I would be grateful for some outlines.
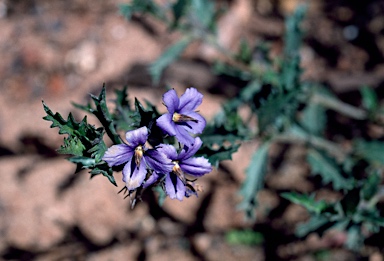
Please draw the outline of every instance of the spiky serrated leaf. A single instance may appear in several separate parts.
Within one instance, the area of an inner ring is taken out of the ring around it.
[[[82,156],[85,149],[86,149],[80,139],[75,136],[75,137],[68,138],[64,138],[64,145],[61,146],[57,151],[58,153],[63,154],[71,154],[77,156]]]
[[[96,96],[91,94],[91,97],[94,103],[95,107],[95,108],[89,103],[85,106],[77,104],[74,104],[75,107],[80,108],[89,112],[95,115],[103,126],[104,127],[107,134],[114,144],[120,144],[121,142],[120,138],[116,131],[112,116],[109,111],[107,106],[106,99],[106,92],[105,85],[103,85],[102,89],[99,95],[100,96]]]
[[[306,195],[293,192],[288,192],[286,193],[282,193],[281,196],[289,200],[293,203],[298,204],[304,207],[310,212],[317,214],[319,214],[329,207],[329,204],[324,201],[325,200],[317,201],[315,200],[313,195]]]
[[[158,83],[164,70],[173,62],[177,59],[190,43],[192,39],[189,37],[184,37],[179,41],[177,42],[162,53],[162,54],[154,63],[150,65],[149,69],[150,75],[151,75],[154,82],[154,83]]]
[[[344,178],[339,167],[334,161],[321,153],[313,149],[309,149],[307,156],[307,160],[311,167],[311,172],[314,174],[319,174],[322,178],[323,184],[331,183],[336,190],[347,189],[347,190],[353,188],[354,182],[352,178]]]
[[[222,111],[216,115],[211,124],[207,125],[204,131],[200,137],[205,145],[211,147],[216,145],[221,146],[226,142],[228,142],[233,145],[237,142],[240,142],[246,140],[250,137],[250,131],[243,122],[242,118],[238,115],[236,111],[229,109],[232,107],[224,106]]]
[[[228,160],[232,159],[232,154],[236,152],[240,146],[240,144],[234,144],[236,145],[227,146],[229,147],[222,146],[218,148],[214,148],[204,145],[200,148],[200,150],[195,154],[198,156],[203,156],[208,159],[208,160],[213,166],[218,167],[219,162],[223,161],[224,160]]]
[[[291,122],[295,115],[297,108],[299,105],[298,95],[301,91],[299,89],[295,89],[285,93],[280,93],[276,95],[270,95],[266,100],[261,102],[261,106],[257,112],[258,119],[258,123],[259,131],[262,133],[272,130],[279,130],[285,126],[285,122]]]
[[[235,78],[238,80],[244,81],[248,81],[252,80],[252,75],[249,71],[245,71],[240,69],[237,67],[228,64],[221,61],[215,61],[215,62],[212,69],[214,74],[221,75],[223,75]]]
[[[106,177],[107,177],[110,182],[114,185],[117,186],[116,182],[114,178],[112,169],[105,163],[106,164],[100,164],[98,165],[90,171],[91,177],[92,178],[97,175],[101,174]]]
[[[106,145],[102,139],[97,143],[92,147],[92,148],[88,150],[89,154],[90,152],[93,159],[94,158],[97,164],[98,163],[102,160],[102,158],[107,150],[108,149]]]
[[[68,134],[70,138],[72,136],[85,135],[87,131],[88,124],[87,123],[87,119],[85,116],[82,121],[78,123],[74,118],[71,112],[66,120],[64,120],[62,116],[58,113],[53,113],[45,103],[43,101],[43,105],[44,109],[47,114],[47,116],[43,117],[44,120],[51,121],[52,123],[50,127],[55,129],[55,127],[59,128],[59,134]]]
[[[149,130],[148,142],[153,146],[157,146],[163,142],[163,136],[162,131],[156,124],[156,120],[160,115],[155,106],[153,105],[148,101],[146,101],[146,104],[147,108],[146,108],[140,103],[138,99],[135,99],[135,106],[136,112],[139,116],[140,117],[139,126],[137,127],[141,127],[146,126]]]
[[[239,206],[240,209],[244,210],[248,218],[253,219],[254,217],[254,209],[257,203],[256,201],[256,197],[258,193],[262,188],[264,184],[264,178],[266,174],[268,152],[270,145],[269,141],[261,144],[253,155],[250,163],[246,171],[246,178],[241,187],[240,194],[242,197],[242,201]]]
[[[96,129],[94,126],[87,123],[87,119],[85,116],[81,122],[76,122],[71,113],[70,115],[69,113],[68,120],[64,120],[58,112],[54,114],[44,102],[43,103],[44,109],[47,114],[43,119],[48,121],[52,121],[51,128],[55,127],[59,128],[59,134],[68,134],[68,137],[64,139],[64,143],[58,151],[59,153],[76,155],[77,156],[88,156],[88,150],[95,146],[99,143],[102,142],[103,132],[102,128]]]
[[[128,87],[126,86],[124,86],[121,90],[117,89],[115,90],[116,98],[115,102],[116,106],[117,106],[123,109],[128,108],[130,108],[130,102],[128,98]]]
[[[75,156],[68,159],[69,161],[80,165],[84,168],[90,168],[94,167],[96,163],[95,159],[83,156]]]
[[[240,97],[244,102],[251,102],[257,93],[261,90],[262,86],[261,82],[258,80],[252,80],[241,90]]]
[[[310,220],[305,223],[299,224],[297,228],[296,229],[295,234],[299,237],[303,237],[307,235],[312,232],[316,231],[320,233],[320,234],[324,232],[326,230],[334,224],[330,222],[329,218],[323,215],[313,215],[315,216],[311,216]]]
[[[362,188],[360,192],[360,197],[365,200],[370,200],[377,192],[378,191],[381,180],[379,175],[377,172],[373,172],[372,174],[371,172],[365,181]]]
[[[356,140],[354,143],[355,154],[360,157],[366,160],[371,164],[375,166],[383,166],[384,164],[384,142],[378,141],[367,141],[363,140],[359,139],[361,140]]]

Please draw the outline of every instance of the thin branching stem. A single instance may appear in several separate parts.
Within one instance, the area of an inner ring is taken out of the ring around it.
[[[366,110],[355,107],[349,104],[343,102],[339,100],[326,95],[323,95],[319,93],[315,93],[312,97],[312,102],[319,104],[327,108],[331,109],[340,113],[353,119],[360,120],[366,120],[369,116]]]
[[[281,142],[296,144],[308,144],[316,148],[321,149],[325,151],[336,158],[340,162],[344,161],[350,151],[331,141],[324,139],[320,137],[309,134],[303,135],[297,135],[294,133],[288,132],[290,133],[285,133],[278,136],[274,138],[274,141]]]

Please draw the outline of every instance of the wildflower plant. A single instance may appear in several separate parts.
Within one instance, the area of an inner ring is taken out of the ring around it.
[[[259,147],[251,157],[251,161],[245,173],[246,178],[240,190],[242,201],[239,206],[249,218],[254,218],[257,207],[257,194],[263,187],[269,164],[269,151],[272,144],[283,144],[300,145],[306,147],[306,158],[312,174],[321,177],[321,185],[338,192],[341,196],[340,200],[329,202],[316,199],[316,191],[309,195],[288,191],[282,194],[282,198],[303,206],[307,209],[311,217],[308,221],[297,228],[297,237],[304,237],[313,231],[321,234],[330,229],[342,230],[347,236],[344,244],[348,248],[358,251],[364,243],[365,239],[376,233],[384,226],[384,214],[379,205],[384,196],[382,184],[384,139],[362,134],[348,137],[341,133],[337,133],[338,140],[328,134],[332,115],[342,115],[350,119],[350,123],[358,122],[366,126],[371,125],[383,128],[383,109],[380,105],[375,91],[367,86],[361,88],[361,106],[353,106],[340,100],[328,87],[320,83],[303,81],[300,63],[300,48],[304,35],[301,25],[306,13],[306,7],[302,5],[285,22],[284,48],[281,56],[273,58],[269,55],[270,51],[269,42],[263,41],[253,44],[242,40],[238,50],[234,52],[223,47],[216,36],[217,18],[223,10],[215,1],[187,0],[166,1],[162,3],[148,1],[135,1],[120,6],[121,13],[129,20],[134,16],[150,16],[166,24],[169,30],[181,33],[181,39],[167,49],[149,68],[154,81],[158,82],[164,70],[179,57],[190,43],[197,41],[203,42],[212,46],[225,57],[212,64],[212,70],[215,74],[225,76],[243,84],[238,95],[224,103],[221,111],[206,127],[200,137],[203,143],[201,154],[208,158],[213,165],[217,166],[221,160],[230,158],[244,141],[255,140],[259,141]],[[172,105],[168,107],[170,114],[161,119],[164,123],[178,124],[170,120],[170,115],[181,108]],[[241,118],[238,113],[238,107],[248,108],[249,115]],[[256,126],[252,124],[251,119],[256,119]],[[168,133],[177,137],[176,131]]]
[[[132,197],[134,204],[144,190],[154,186],[171,198],[180,200],[191,195],[196,195],[199,189],[195,179],[207,174],[223,160],[230,159],[244,141],[257,140],[259,144],[258,149],[252,154],[250,163],[245,173],[245,180],[238,192],[242,199],[238,207],[250,218],[254,218],[257,207],[257,194],[263,188],[270,161],[269,152],[272,144],[302,145],[306,150],[306,159],[312,174],[320,177],[321,185],[339,193],[341,199],[333,201],[317,200],[315,191],[309,195],[291,191],[281,194],[281,198],[303,206],[310,212],[310,219],[296,229],[296,236],[304,237],[313,231],[321,234],[330,229],[339,229],[347,235],[344,245],[350,249],[359,250],[367,238],[376,233],[384,226],[384,214],[379,205],[384,196],[382,183],[384,139],[361,134],[349,137],[340,132],[336,134],[337,138],[329,134],[331,115],[342,115],[352,122],[384,127],[383,109],[380,105],[375,91],[367,87],[361,88],[361,106],[353,106],[340,100],[328,87],[316,82],[303,81],[300,63],[300,48],[304,34],[301,25],[307,8],[300,6],[286,21],[283,53],[278,57],[269,57],[269,42],[250,43],[242,41],[237,51],[233,52],[222,47],[216,37],[216,21],[222,10],[213,1],[193,0],[176,0],[163,4],[150,0],[135,0],[120,6],[121,13],[128,19],[136,15],[149,15],[167,25],[169,30],[181,32],[181,39],[167,49],[148,69],[155,82],[159,82],[163,71],[182,54],[188,45],[195,41],[208,43],[222,53],[225,59],[217,60],[212,66],[213,73],[235,79],[243,85],[237,96],[228,100],[212,121],[208,122],[196,111],[203,97],[196,89],[190,88],[179,97],[173,89],[163,94],[163,102],[168,111],[162,116],[150,102],[143,106],[136,98],[133,107],[127,96],[127,88],[116,91],[115,109],[111,111],[107,108],[105,87],[98,96],[91,96],[93,104],[74,106],[96,116],[102,126],[97,128],[87,123],[86,117],[80,122],[76,122],[71,113],[65,121],[60,114],[54,113],[44,104],[47,115],[44,119],[52,122],[51,127],[59,127],[59,133],[68,135],[58,152],[72,155],[69,160],[77,165],[77,170],[88,169],[92,177],[101,173],[116,185],[113,172],[122,171],[125,184],[124,190]],[[239,116],[238,107],[248,108],[248,115]],[[108,148],[104,141],[105,133],[114,144]],[[117,134],[122,131],[127,132],[125,141]]]
[[[122,190],[132,197],[132,207],[145,189],[155,185],[162,188],[164,193],[173,199],[181,200],[192,195],[197,195],[194,178],[200,177],[212,171],[212,164],[203,156],[194,156],[202,146],[201,138],[190,135],[200,133],[204,130],[206,122],[204,118],[194,110],[202,103],[203,95],[194,88],[188,88],[179,100],[175,90],[171,89],[163,95],[163,100],[169,111],[168,113],[160,115],[154,106],[148,103],[148,109],[143,106],[136,98],[135,103],[135,109],[130,108],[127,96],[127,88],[116,92],[116,110],[111,114],[106,104],[106,91],[104,86],[99,96],[91,96],[94,102],[94,107],[90,102],[87,106],[75,104],[76,107],[91,113],[97,117],[103,127],[97,128],[87,123],[86,117],[80,122],[76,122],[71,113],[65,121],[59,113],[53,113],[47,105],[43,102],[47,115],[44,119],[52,122],[51,127],[59,127],[59,134],[68,134],[58,152],[72,155],[68,160],[78,165],[76,170],[89,169],[92,177],[99,174],[106,176],[112,184],[117,185],[113,175],[115,171],[122,171],[124,186]],[[103,139],[105,132],[114,144],[108,148]],[[118,131],[126,131],[124,140],[118,135]]]

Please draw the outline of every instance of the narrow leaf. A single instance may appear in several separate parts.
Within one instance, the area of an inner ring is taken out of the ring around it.
[[[319,214],[327,208],[329,207],[329,203],[328,205],[324,200],[318,201],[315,200],[313,196],[306,195],[293,192],[288,192],[290,193],[282,193],[281,195],[282,197],[287,199],[296,204],[298,204],[304,207],[310,212],[317,214]]]
[[[191,42],[191,38],[187,37],[185,37],[173,45],[163,52],[163,54],[151,65],[150,66],[149,71],[155,83],[158,83],[164,70],[173,62],[177,59],[186,48],[189,44]]]
[[[262,143],[253,155],[249,166],[246,171],[246,178],[244,182],[240,191],[240,194],[243,198],[239,208],[245,210],[247,217],[253,219],[254,217],[254,209],[257,203],[256,200],[257,193],[261,190],[264,184],[264,178],[266,174],[267,160],[268,156],[268,152],[270,144],[269,142]]]

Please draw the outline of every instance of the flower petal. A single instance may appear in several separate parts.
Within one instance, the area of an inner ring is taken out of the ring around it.
[[[176,135],[175,135],[179,142],[180,142],[188,147],[192,146],[194,142],[194,138],[193,137],[189,135],[188,131],[181,125],[176,125],[175,131],[176,129]]]
[[[165,179],[165,187],[167,195],[172,199],[174,199],[176,198],[181,201],[184,197],[185,193],[185,186],[183,183],[176,175],[170,174],[171,175],[167,175]]]
[[[167,134],[171,136],[175,136],[176,135],[176,131],[175,129],[176,125],[175,124],[172,120],[172,114],[168,113],[166,113],[159,117],[156,121],[157,126]]]
[[[204,117],[199,114],[195,112],[190,112],[185,114],[186,115],[195,119],[198,122],[193,121],[189,121],[182,125],[178,125],[181,126],[187,130],[187,131],[194,134],[198,134],[202,133],[206,125],[206,121]]]
[[[128,143],[128,145],[134,148],[138,146],[139,145],[144,145],[147,140],[148,136],[148,130],[145,126],[135,130],[129,131],[126,134],[126,139]]]
[[[133,190],[142,185],[146,176],[147,171],[146,166],[146,165],[143,159],[139,167],[135,164],[133,160],[130,160],[124,167],[122,172],[123,174],[123,183],[124,181],[128,190]]]
[[[184,147],[180,153],[179,154],[177,159],[182,161],[190,158],[199,150],[202,144],[201,138],[197,137],[194,139],[194,143],[192,146],[188,147],[189,146],[184,146]]]
[[[150,176],[145,182],[143,186],[145,188],[149,187],[150,186],[156,182],[163,176],[165,175],[161,175],[156,172],[152,172],[152,174]]]
[[[107,162],[110,167],[118,165],[125,163],[131,159],[134,153],[132,148],[125,144],[117,144],[119,145],[114,145],[109,148],[108,149],[105,153],[102,159]]]
[[[167,144],[161,144],[155,148],[160,152],[164,154],[171,160],[177,160],[178,158],[177,152],[174,146]]]
[[[170,114],[172,114],[176,111],[179,106],[179,99],[175,90],[173,89],[172,89],[168,91],[163,95],[163,101],[168,110]]]
[[[196,158],[190,158],[186,160],[184,160],[180,162],[179,163],[180,168],[186,173],[190,175],[197,176],[201,176],[208,173],[212,171],[212,167],[211,165],[206,158],[202,157],[198,157]]]
[[[187,88],[186,92],[180,97],[180,102],[178,108],[178,112],[183,114],[190,111],[194,111],[202,102],[203,95],[196,90],[198,89],[192,88]]]
[[[171,172],[174,165],[173,164],[170,159],[166,157],[166,155],[160,152],[155,149],[150,149],[145,152],[144,156],[146,163],[149,167],[155,171],[163,174],[167,174]]]

